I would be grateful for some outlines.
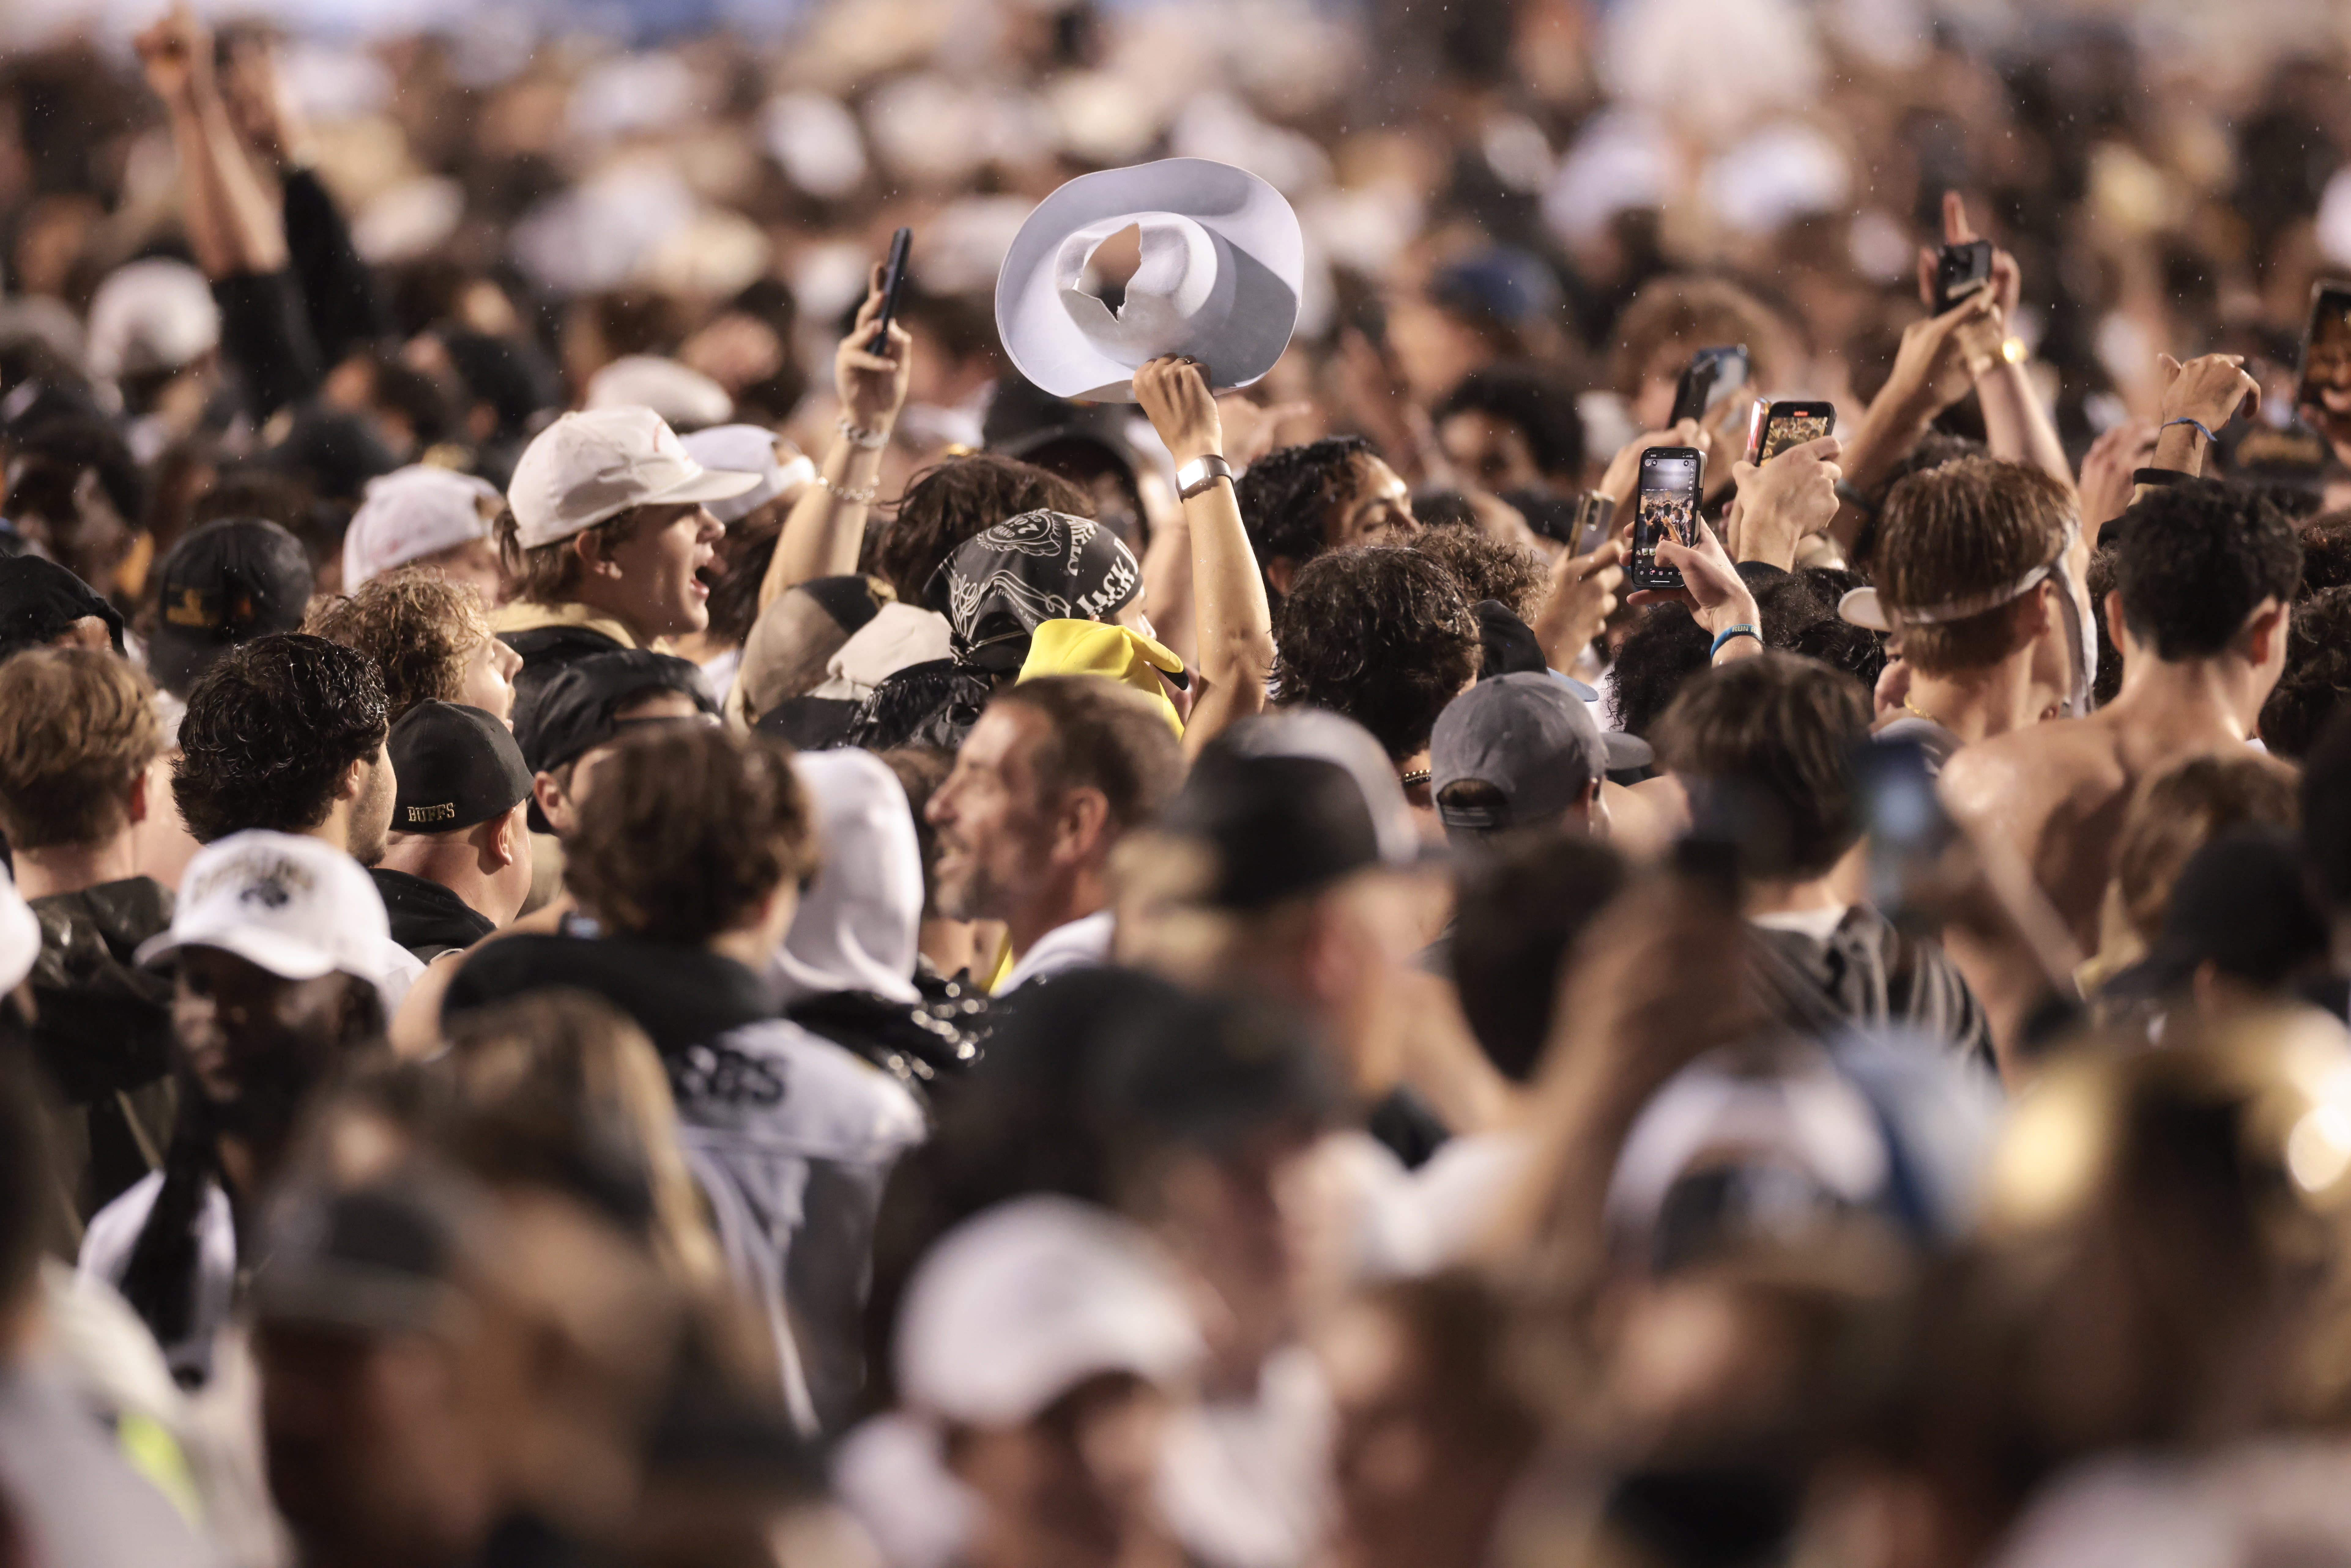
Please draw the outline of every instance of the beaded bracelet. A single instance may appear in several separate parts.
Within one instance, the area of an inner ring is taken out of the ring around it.
[[[860,505],[870,506],[877,499],[878,485],[860,488],[837,484],[820,473],[817,476],[817,483],[841,501]]]

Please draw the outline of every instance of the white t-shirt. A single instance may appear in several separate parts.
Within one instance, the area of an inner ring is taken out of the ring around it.
[[[1029,982],[1082,967],[1101,966],[1109,963],[1115,922],[1113,911],[1104,910],[1067,923],[1048,932],[1030,946],[994,991],[997,996],[1004,996]]]

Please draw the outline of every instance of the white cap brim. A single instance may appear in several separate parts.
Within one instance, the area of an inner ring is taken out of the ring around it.
[[[334,956],[319,946],[252,926],[213,931],[162,932],[142,943],[133,956],[140,967],[153,967],[172,960],[184,948],[193,946],[210,947],[231,953],[285,980],[316,979],[339,968]]]
[[[1884,610],[1878,590],[1874,587],[1861,587],[1848,591],[1841,597],[1838,606],[1839,614],[1845,622],[1873,632],[1890,632],[1895,629]]]

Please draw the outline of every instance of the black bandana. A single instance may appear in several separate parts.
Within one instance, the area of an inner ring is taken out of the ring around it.
[[[1107,620],[1136,596],[1141,586],[1137,559],[1115,535],[1091,519],[1040,509],[1015,517],[964,542],[940,568],[927,596],[950,620],[956,662],[987,669],[1017,669],[1027,656],[1029,634],[1044,621],[1061,619]]]

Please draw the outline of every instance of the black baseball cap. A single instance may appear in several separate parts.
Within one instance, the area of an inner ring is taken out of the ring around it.
[[[588,656],[568,664],[546,683],[516,737],[532,772],[550,772],[613,740],[623,727],[614,716],[618,709],[651,692],[674,691],[691,696],[699,713],[715,720],[718,712],[697,667],[686,660],[644,650],[619,650]],[[534,832],[552,831],[535,801],[529,810],[529,826]]]
[[[1631,735],[1602,731],[1585,706],[1566,683],[1546,672],[1509,674],[1479,681],[1445,707],[1437,722],[1431,742],[1431,786],[1448,838],[1476,837],[1554,820],[1575,802],[1591,782],[1610,771],[1643,767],[1653,759],[1649,744]],[[1499,805],[1447,805],[1443,795],[1449,786],[1465,781],[1483,782],[1500,791]]]
[[[123,621],[118,611],[68,569],[41,557],[28,556],[0,557],[0,659],[24,649],[49,644],[79,620],[94,616],[105,621],[114,650],[121,653]]]
[[[2260,986],[2277,987],[2327,959],[2331,935],[2304,875],[2304,856],[2294,834],[2268,824],[2241,824],[2216,835],[2189,857],[2174,883],[2160,936],[2146,959],[2112,977],[2104,991],[2125,999],[2169,996],[2188,985],[2208,961],[2223,975]]]
[[[391,728],[388,748],[397,780],[392,831],[427,835],[463,830],[503,815],[531,793],[532,774],[516,740],[505,724],[485,710],[462,705],[426,700],[412,708]]]
[[[183,536],[164,559],[158,573],[160,604],[155,631],[147,646],[150,671],[159,685],[182,697],[230,646],[259,636],[298,630],[314,586],[313,570],[301,543],[283,527],[259,518],[229,518],[205,525]]]
[[[1316,891],[1356,872],[1380,865],[1408,866],[1422,857],[1420,842],[1394,768],[1374,737],[1353,721],[1322,710],[1296,709],[1241,722],[1206,747],[1158,824],[1164,831],[1210,849],[1216,862],[1215,879],[1202,895],[1212,906],[1249,910]]]

